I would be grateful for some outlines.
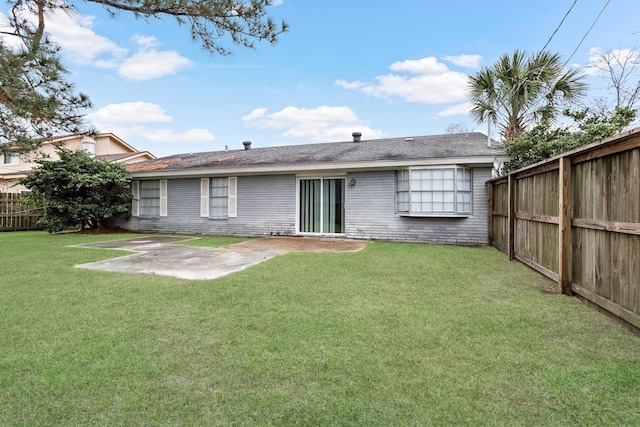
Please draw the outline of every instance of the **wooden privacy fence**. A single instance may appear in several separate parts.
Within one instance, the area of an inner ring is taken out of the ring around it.
[[[33,205],[33,201],[29,201],[26,197],[20,194],[10,193],[0,193],[0,231],[13,231],[36,230],[41,230],[43,227],[39,224],[39,220],[44,216],[44,209]]]
[[[488,182],[489,206],[489,242],[508,254],[510,260],[517,259],[558,283],[560,291],[565,294],[575,293],[640,329],[640,127],[554,158],[519,170]]]

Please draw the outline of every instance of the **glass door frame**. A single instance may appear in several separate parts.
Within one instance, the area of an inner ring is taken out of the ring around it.
[[[296,233],[301,235],[316,236],[323,236],[344,237],[347,231],[343,229],[346,227],[345,213],[346,187],[346,174],[343,175],[300,175],[296,176],[296,222],[295,220]],[[305,232],[301,230],[301,181],[305,180],[320,180],[320,232]],[[342,180],[341,216],[342,215],[343,232],[337,233],[326,232],[324,229],[324,216],[325,212],[324,199],[325,180]]]

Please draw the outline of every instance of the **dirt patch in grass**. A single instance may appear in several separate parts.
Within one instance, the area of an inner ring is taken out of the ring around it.
[[[347,239],[331,238],[299,237],[266,237],[258,239],[239,243],[232,245],[235,249],[257,250],[268,249],[280,250],[290,252],[355,252],[359,251],[368,245],[369,241]]]
[[[234,249],[247,250],[275,250],[287,252],[355,252],[359,251],[368,245],[370,241],[339,238],[330,238],[289,236],[289,237],[278,236],[276,237],[265,237],[238,243],[231,245]],[[79,233],[86,234],[119,234],[130,233],[132,232],[118,227],[101,227],[99,228],[87,228],[79,231]],[[195,235],[191,237],[199,237]]]
[[[131,233],[131,232],[122,228],[118,227],[112,227],[104,226],[106,227],[90,228],[85,228],[77,231],[82,234],[116,234]]]

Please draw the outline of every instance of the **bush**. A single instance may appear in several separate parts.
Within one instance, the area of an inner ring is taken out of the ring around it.
[[[94,159],[85,152],[62,149],[59,152],[60,161],[38,160],[40,166],[20,181],[33,192],[34,197],[44,200],[46,212],[42,221],[47,230],[52,233],[62,231],[65,227],[76,226],[83,228],[97,228],[109,225],[110,221],[117,218],[128,219],[131,215],[131,206],[132,196],[130,188],[130,179],[123,165]]]
[[[542,123],[523,135],[506,143],[506,153],[514,157],[506,164],[505,171],[510,172],[547,159],[587,144],[601,140],[619,133],[634,120],[636,111],[628,108],[617,108],[610,114],[598,115],[586,109],[578,111],[565,110],[564,115],[574,120],[574,125],[559,127],[553,127],[547,122]]]

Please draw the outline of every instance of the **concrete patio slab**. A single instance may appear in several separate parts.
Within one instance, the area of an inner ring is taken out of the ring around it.
[[[344,239],[325,239],[298,237],[270,237],[238,243],[225,248],[211,248],[176,245],[171,243],[192,239],[191,237],[168,236],[144,236],[144,237],[79,245],[77,247],[132,251],[133,254],[102,261],[78,265],[77,268],[168,276],[192,280],[201,280],[214,279],[235,272],[285,253],[295,251],[332,252],[350,252],[362,250],[369,242]]]

